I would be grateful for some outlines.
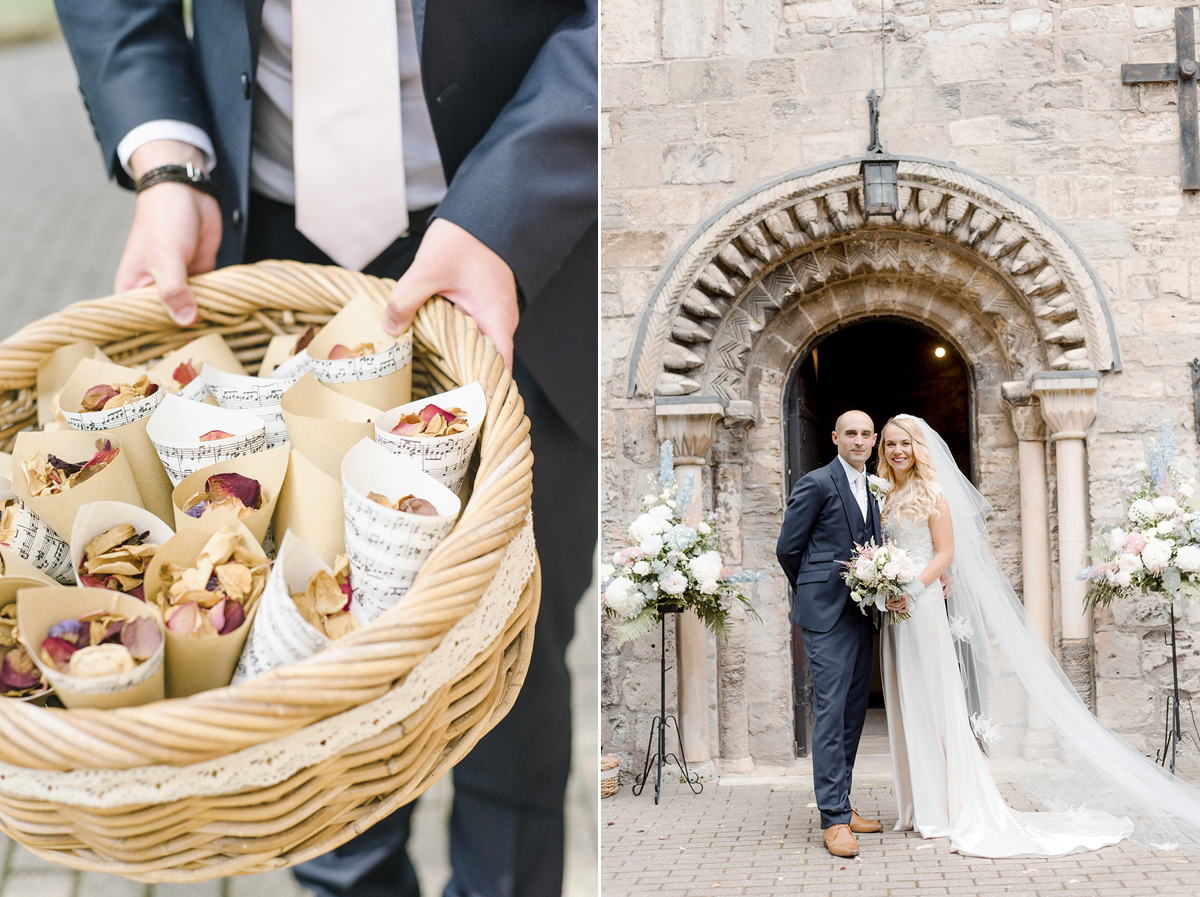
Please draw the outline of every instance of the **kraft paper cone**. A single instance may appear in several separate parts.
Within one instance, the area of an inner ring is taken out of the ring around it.
[[[265,378],[234,375],[205,366],[204,377],[210,392],[222,408],[238,410],[254,414],[261,418],[265,427],[265,447],[270,449],[288,442],[288,434],[280,407],[281,398],[293,381],[285,379]]]
[[[81,508],[76,518],[70,541],[70,563],[74,582],[82,587],[83,583],[79,573],[84,551],[91,541],[112,527],[122,524],[131,524],[138,533],[149,532],[148,541],[163,546],[174,534],[174,529],[155,515],[142,508],[119,501],[106,501],[89,504]]]
[[[147,433],[173,485],[177,485],[183,478],[201,468],[221,461],[262,451],[265,447],[265,430],[263,421],[254,414],[212,406],[166,395],[147,425]],[[198,438],[214,429],[234,434],[226,438],[202,441]],[[173,508],[168,519],[174,520]]]
[[[55,586],[64,584],[54,580],[36,567],[11,547],[0,544],[0,584],[9,580],[32,581],[42,585]]]
[[[385,412],[375,423],[375,440],[392,453],[413,458],[423,470],[456,494],[460,492],[478,437],[486,411],[486,400],[480,384],[476,381],[469,385],[405,404]],[[390,432],[403,415],[419,412],[430,404],[434,404],[442,408],[458,407],[466,413],[468,428],[463,432],[446,436],[428,437],[414,437],[395,435]]]
[[[257,375],[264,378],[277,377],[288,379],[300,376],[309,369],[310,360],[306,350],[294,351],[302,333],[275,335],[270,339]]]
[[[37,578],[12,575],[0,578],[0,609],[16,603],[18,592],[22,589],[33,589],[56,585],[43,577]],[[9,698],[9,699],[42,706],[54,689],[48,683],[45,688],[23,697]],[[11,648],[7,646],[0,646],[0,661]]]
[[[107,709],[140,705],[163,699],[165,638],[155,654],[128,672],[96,677],[79,677],[61,673],[41,661],[39,648],[50,628],[57,623],[100,610],[118,613],[129,619],[139,615],[154,618],[162,632],[162,621],[156,609],[130,596],[105,589],[54,587],[19,590],[18,596],[18,622],[23,643],[66,707]]]
[[[96,345],[85,342],[73,342],[65,345],[54,351],[39,364],[36,376],[36,386],[38,426],[43,429],[47,424],[60,418],[58,405],[59,393],[81,360],[86,359],[109,361],[107,357]]]
[[[259,604],[259,608],[233,677],[232,684],[239,684],[277,667],[302,660],[316,653],[332,643],[332,639],[306,621],[300,613],[291,593],[304,591],[311,576],[320,569],[332,575],[330,567],[292,532],[287,532],[284,537]]]
[[[396,337],[388,334],[382,328],[383,305],[366,295],[358,295],[347,303],[312,340],[306,350],[310,358],[311,369],[319,380],[335,391],[379,409],[384,409],[408,402],[411,398],[412,360],[412,333],[410,329]],[[373,342],[380,351],[376,354],[346,359],[329,360],[329,353],[337,343],[350,348],[367,341]]]
[[[345,552],[342,491],[340,467],[335,467],[332,475],[300,451],[292,449],[287,472],[275,511],[274,532],[277,540],[282,540],[289,531],[311,548],[325,563],[331,564],[338,555]]]
[[[252,624],[261,595],[246,604],[246,620],[234,631],[223,635],[191,637],[176,634],[167,629],[166,693],[168,697],[183,697],[203,691],[228,685]],[[157,608],[168,603],[162,573],[164,565],[172,563],[190,568],[211,536],[223,527],[231,528],[240,534],[242,545],[265,565],[271,563],[247,527],[222,515],[211,520],[200,520],[182,529],[159,550],[146,573],[145,588],[147,603]],[[163,619],[169,619],[169,609]]]
[[[107,432],[100,433],[67,430],[46,432],[22,431],[17,434],[13,455],[16,460],[17,475],[12,482],[15,494],[57,534],[71,533],[77,513],[84,505],[98,501],[123,501],[144,506],[137,483],[131,470],[129,454],[120,439]],[[101,471],[82,483],[58,494],[35,497],[31,495],[28,480],[20,464],[40,453],[44,459],[50,453],[68,462],[81,463],[90,460],[96,453],[96,439],[107,439],[119,452]]]
[[[411,586],[425,560],[452,529],[461,506],[457,496],[420,469],[412,459],[396,455],[369,439],[364,439],[343,459],[342,470],[346,554],[349,560],[352,589],[351,612],[360,623],[366,624],[399,601]],[[389,509],[369,499],[369,492],[379,492],[394,501],[409,493],[432,502],[439,516],[423,516]]]
[[[282,409],[293,449],[298,450],[332,476],[340,477],[340,464],[346,453],[365,437],[372,437],[375,428],[372,421],[382,413],[378,409],[340,394],[319,381],[310,371],[296,381],[283,396]]]
[[[0,477],[0,508],[9,501],[15,502],[17,506],[15,529],[7,545],[26,563],[63,584],[75,582],[70,565],[69,545],[29,508],[12,489],[12,481],[7,477]]]
[[[208,520],[211,515],[226,515],[228,519],[237,519],[235,515],[223,509],[217,509],[199,518],[189,516],[182,507],[191,497],[204,491],[206,480],[213,475],[224,473],[236,473],[259,481],[263,497],[262,506],[239,521],[250,530],[260,545],[264,540],[272,520],[288,468],[289,450],[286,445],[261,452],[220,462],[198,470],[181,481],[172,494],[176,531],[195,523],[201,519]]]
[[[158,362],[149,368],[147,373],[164,385],[168,392],[189,400],[202,401],[208,396],[208,387],[201,372],[206,362],[216,369],[236,375],[246,375],[246,370],[219,333],[211,333],[191,341],[167,354]],[[196,373],[196,379],[181,387],[174,378],[175,371],[181,365],[189,362]]]
[[[129,455],[129,462],[138,486],[142,504],[166,522],[170,523],[170,481],[146,433],[148,419],[166,394],[159,380],[159,390],[145,398],[114,409],[91,412],[80,412],[82,399],[88,389],[99,384],[133,383],[142,375],[141,371],[107,362],[84,359],[77,366],[60,393],[60,404],[63,415],[72,428],[78,430],[96,430],[115,435]]]

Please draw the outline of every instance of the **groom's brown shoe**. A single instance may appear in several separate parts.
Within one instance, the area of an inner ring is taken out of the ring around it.
[[[859,851],[857,842],[853,835],[849,826],[845,824],[837,824],[824,829],[823,840],[828,851],[834,856],[847,858],[857,856]]]
[[[866,819],[860,816],[856,811],[852,810],[849,826],[852,833],[877,833],[882,832],[883,826],[881,822]]]

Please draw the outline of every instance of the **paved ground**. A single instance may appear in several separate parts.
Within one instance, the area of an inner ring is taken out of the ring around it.
[[[133,212],[131,195],[106,182],[98,151],[80,101],[68,52],[60,39],[6,46],[0,43],[0,337],[73,301],[107,295]],[[575,678],[576,745],[568,805],[567,897],[589,897],[596,894],[598,737],[597,600],[593,591],[580,607],[578,633],[569,655]],[[0,836],[0,897],[298,897],[300,892],[287,872],[212,881],[204,884],[146,886],[111,876],[75,872],[38,859]],[[430,790],[419,806],[414,826],[414,857],[426,894],[438,894],[448,874],[444,830],[451,791],[445,780]]]

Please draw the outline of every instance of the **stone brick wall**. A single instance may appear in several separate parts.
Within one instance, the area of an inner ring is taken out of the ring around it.
[[[1112,316],[1124,370],[1102,376],[1098,416],[1088,435],[1091,511],[1095,521],[1116,520],[1122,509],[1116,477],[1142,457],[1142,436],[1172,417],[1182,453],[1197,457],[1188,361],[1200,353],[1200,197],[1181,193],[1176,86],[1123,86],[1121,63],[1174,60],[1174,3],[932,0],[884,0],[887,75],[879,129],[886,150],[957,165],[1013,191],[1061,226],[1099,277]],[[614,550],[654,467],[655,431],[652,399],[625,396],[640,317],[672,260],[705,221],[733,200],[782,175],[861,154],[868,142],[867,92],[883,87],[878,0],[605,0],[602,20],[603,498],[605,553]],[[1163,645],[1163,619],[1148,601],[1097,615],[1095,644],[1096,708],[1102,720],[1151,752],[1160,733],[1171,666]],[[787,765],[790,754],[790,662],[777,628],[786,627],[775,579],[759,586],[765,626],[747,626],[746,672],[751,754],[762,765]],[[658,701],[657,636],[620,649],[608,634],[603,647],[602,745],[607,753],[640,757]],[[780,423],[761,418],[743,431],[720,428],[707,500],[728,503],[735,491],[742,509],[779,501]],[[737,550],[747,565],[774,574],[768,518],[759,515],[736,534]],[[1200,692],[1200,613],[1189,608],[1180,626],[1184,689]],[[980,431],[999,441],[991,468],[1000,472],[1015,452],[1015,440],[994,396],[978,396],[995,410]],[[1004,497],[1000,524],[1006,569],[1015,574],[1016,511]],[[779,394],[784,371],[764,374],[764,384]],[[1012,487],[993,479],[983,491],[1012,496]],[[979,383],[1005,380],[1004,371],[984,371]],[[718,755],[715,705],[711,753]],[[1053,493],[1053,450],[1047,466]]]

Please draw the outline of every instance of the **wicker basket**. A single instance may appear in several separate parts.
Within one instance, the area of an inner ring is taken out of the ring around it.
[[[600,795],[601,799],[614,796],[617,792],[619,785],[619,759],[608,756],[600,756]]]
[[[414,391],[435,392],[478,379],[489,399],[473,491],[455,528],[430,557],[404,603],[315,656],[243,684],[157,704],[111,711],[50,709],[0,700],[0,829],[39,855],[73,867],[149,881],[188,881],[281,868],[326,852],[425,791],[507,713],[527,671],[540,588],[529,520],[532,457],[523,403],[501,358],[467,318],[440,298],[425,304],[414,323]],[[6,442],[35,420],[33,382],[39,361],[64,343],[83,339],[100,345],[116,362],[130,364],[154,359],[196,336],[218,331],[253,371],[271,336],[328,320],[351,296],[364,292],[383,301],[391,283],[340,269],[285,262],[267,262],[215,271],[193,279],[202,324],[185,332],[172,325],[151,288],[77,304],[21,330],[0,344],[0,438]]]

